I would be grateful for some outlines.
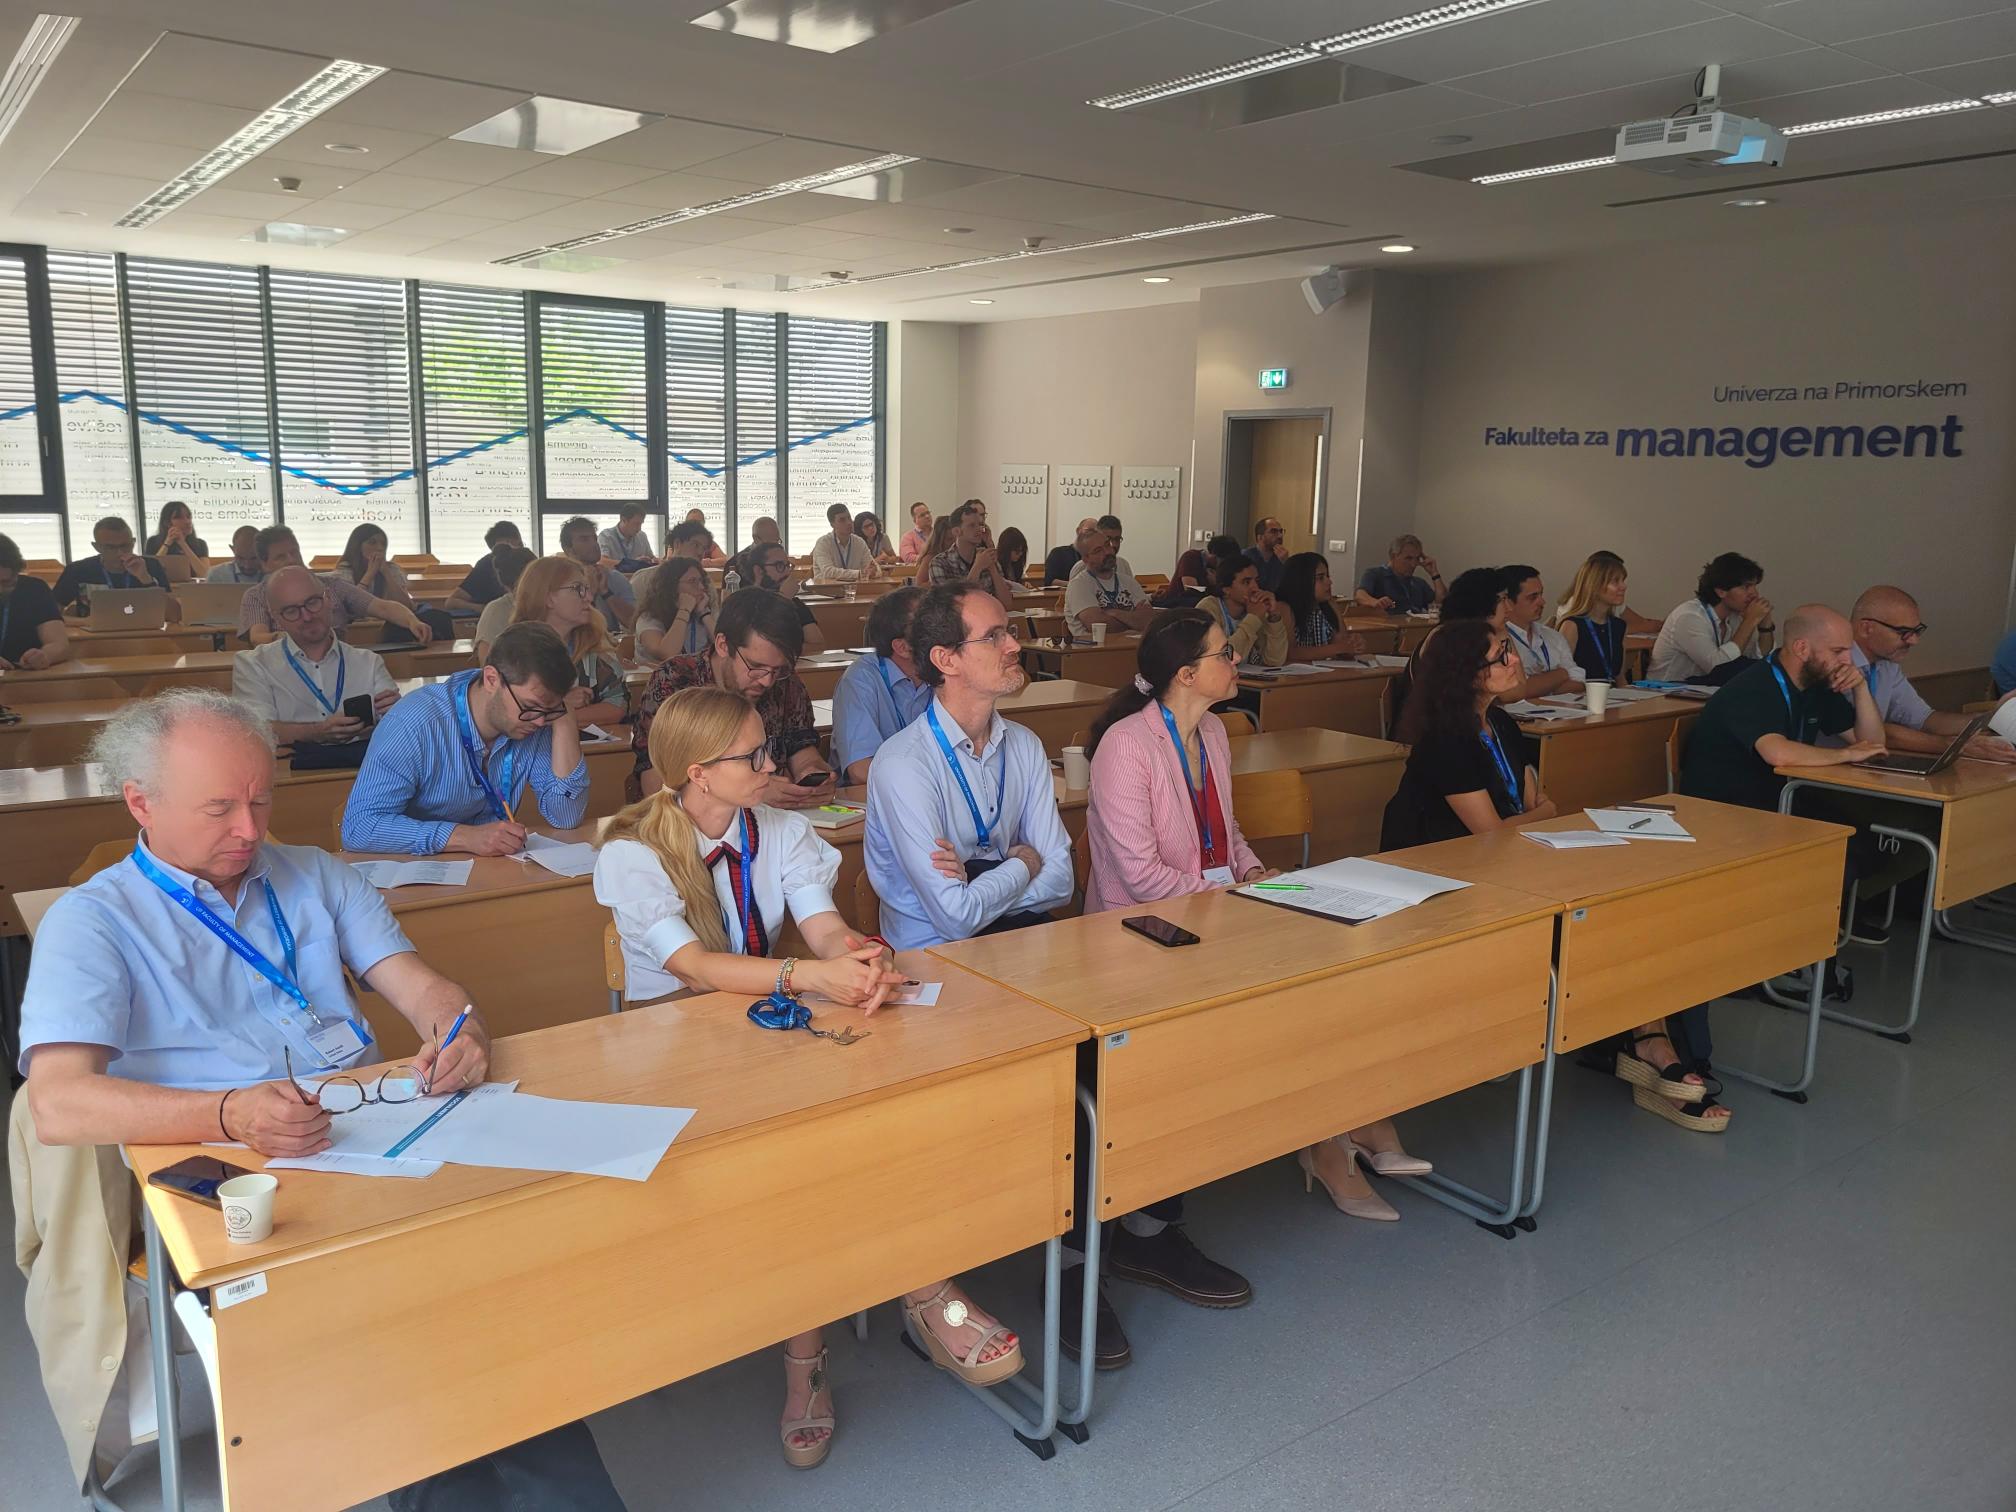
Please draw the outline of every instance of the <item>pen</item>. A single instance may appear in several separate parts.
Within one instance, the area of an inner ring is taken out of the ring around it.
[[[1298,890],[1310,890],[1309,886],[1305,884],[1270,882],[1265,881],[1248,884],[1253,890],[1279,890],[1283,891]]]
[[[1632,822],[1625,827],[1629,830],[1636,830],[1644,827],[1650,824],[1651,818],[1649,817]]]
[[[473,1004],[466,1004],[452,1024],[450,1029],[437,1051],[437,1059],[454,1041],[473,1009]]]

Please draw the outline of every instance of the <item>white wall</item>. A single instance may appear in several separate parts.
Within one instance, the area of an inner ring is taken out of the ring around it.
[[[1680,247],[1435,279],[1430,286],[1420,382],[1417,527],[1447,571],[1481,562],[1532,560],[1555,589],[1592,548],[1615,549],[1632,567],[1632,606],[1661,616],[1690,592],[1701,562],[1721,550],[1740,550],[1766,567],[1765,591],[1782,614],[1809,598],[1846,608],[1865,585],[1894,581],[1916,594],[1932,631],[1910,664],[1920,672],[1983,664],[2004,623],[2016,537],[2016,461],[2008,439],[2016,348],[2016,287],[2007,275],[2012,215],[1770,242],[1754,252]],[[1959,458],[1781,458],[1761,469],[1734,459],[1617,457],[1612,444],[1574,448],[1486,446],[1486,427],[1576,429],[1940,422],[1951,412],[1963,423]],[[1716,388],[1911,382],[1966,382],[1966,396],[1717,403]]]
[[[891,322],[888,343],[890,432],[886,454],[890,473],[886,503],[888,527],[898,537],[910,528],[910,504],[921,499],[939,512],[955,501],[960,403],[959,363],[960,325],[937,322]]]

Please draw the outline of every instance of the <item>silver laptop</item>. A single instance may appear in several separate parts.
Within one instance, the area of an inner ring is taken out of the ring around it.
[[[1948,746],[1936,755],[1888,754],[1877,756],[1859,764],[1862,769],[1907,775],[1928,776],[1942,772],[1958,760],[1965,746],[1988,725],[1994,714],[1990,711],[1975,716],[1963,730],[1953,737]]]
[[[101,586],[93,586],[88,589],[88,629],[99,632],[126,632],[159,630],[165,627],[168,598],[167,591],[158,587],[135,589],[117,589]]]
[[[235,627],[238,622],[243,597],[252,585],[244,583],[222,583],[188,582],[176,588],[174,595],[182,608],[182,624],[200,626],[222,625]]]

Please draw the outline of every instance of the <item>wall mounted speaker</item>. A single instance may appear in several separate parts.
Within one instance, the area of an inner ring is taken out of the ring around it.
[[[1321,315],[1346,298],[1362,275],[1355,271],[1332,265],[1302,281],[1300,288],[1314,315]]]

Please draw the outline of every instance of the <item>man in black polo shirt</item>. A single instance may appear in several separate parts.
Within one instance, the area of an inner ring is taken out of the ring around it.
[[[94,556],[70,562],[59,576],[53,593],[64,610],[82,615],[87,611],[86,590],[93,587],[128,589],[158,587],[167,590],[170,586],[164,568],[158,560],[142,556],[135,551],[135,537],[131,525],[119,516],[107,516],[93,526]],[[179,608],[171,601],[169,619],[179,619]]]

